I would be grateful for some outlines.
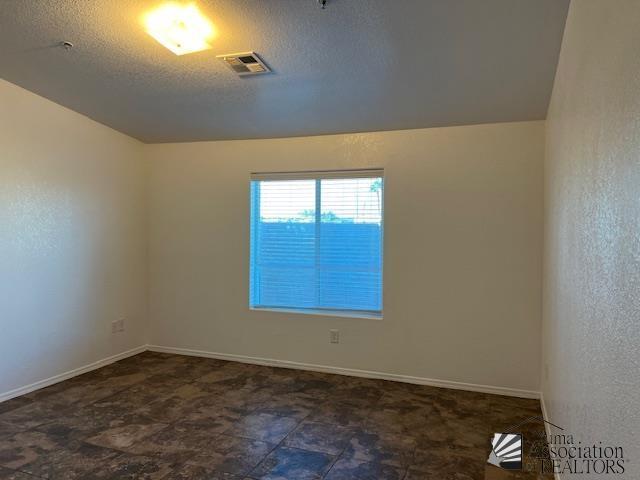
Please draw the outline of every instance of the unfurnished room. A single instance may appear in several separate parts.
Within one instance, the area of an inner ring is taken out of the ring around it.
[[[640,479],[640,0],[0,0],[0,480],[507,480]]]

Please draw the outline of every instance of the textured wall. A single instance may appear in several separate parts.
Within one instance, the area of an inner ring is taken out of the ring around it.
[[[141,157],[140,143],[71,111],[4,81],[0,80],[0,394],[85,365],[145,343],[146,299],[146,274],[145,169]],[[111,335],[111,320],[126,317],[126,332]]]
[[[544,122],[518,123],[303,138],[150,145],[143,147],[150,162],[150,313],[153,323],[151,340],[154,344],[514,388],[538,391],[542,284],[542,171],[544,151]],[[384,317],[383,321],[252,311],[248,309],[249,251],[249,172],[339,169],[385,167],[385,216]],[[330,345],[328,331],[334,328],[341,330],[341,344]]]
[[[634,0],[600,1],[574,0],[571,5],[547,125],[545,265],[543,387],[550,419],[588,442],[602,441],[623,446],[631,460],[626,478],[640,479],[640,130],[640,28],[640,2]],[[596,474],[586,478],[603,478]]]

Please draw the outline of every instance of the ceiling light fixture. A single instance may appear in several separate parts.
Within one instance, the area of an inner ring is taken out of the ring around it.
[[[161,44],[177,55],[182,55],[212,48],[209,42],[215,37],[215,30],[213,25],[199,10],[195,4],[166,3],[146,14],[143,20],[147,32]]]

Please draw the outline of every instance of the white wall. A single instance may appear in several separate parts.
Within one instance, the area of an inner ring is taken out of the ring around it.
[[[635,0],[597,1],[572,0],[547,123],[547,156],[545,172],[545,264],[543,386],[549,417],[586,444],[601,442],[622,446],[629,461],[625,478],[640,479],[640,217],[640,54],[640,2]],[[579,478],[604,478],[596,474]]]
[[[542,171],[544,151],[544,122],[518,123],[301,138],[150,145],[144,147],[150,166],[150,314],[153,324],[150,342],[160,345],[390,373],[537,391],[539,384],[542,265]],[[362,168],[385,167],[385,315],[383,321],[248,311],[249,237],[249,174],[253,171],[277,171]],[[329,345],[328,331],[334,327],[341,331],[341,344]]]
[[[85,365],[145,343],[146,301],[146,175],[140,143],[69,110],[0,79],[0,396],[12,390]],[[126,332],[115,335],[110,332],[111,320],[126,317]]]

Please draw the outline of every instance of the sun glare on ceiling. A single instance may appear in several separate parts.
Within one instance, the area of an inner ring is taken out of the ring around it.
[[[215,30],[213,25],[199,10],[195,4],[166,3],[144,15],[144,22],[147,32],[161,44],[177,55],[182,55],[212,48],[209,42],[215,37]]]

